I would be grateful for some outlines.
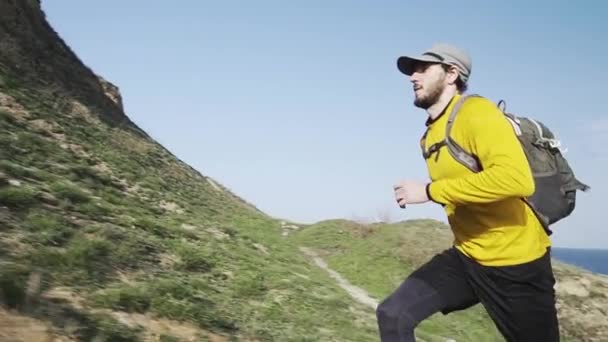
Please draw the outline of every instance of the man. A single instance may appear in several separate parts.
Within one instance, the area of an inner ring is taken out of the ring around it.
[[[410,78],[415,96],[414,105],[427,111],[426,131],[421,142],[431,182],[425,183],[407,180],[395,185],[395,197],[400,207],[432,201],[443,206],[454,235],[453,246],[437,255],[415,271],[390,295],[376,309],[381,342],[396,342],[415,341],[414,329],[421,321],[438,312],[445,314],[481,303],[507,341],[559,341],[559,330],[555,304],[554,279],[550,259],[550,241],[537,217],[523,199],[535,192],[535,185],[524,151],[507,119],[494,103],[481,97],[469,97],[459,108],[450,135],[462,148],[476,156],[483,170],[474,173],[454,158],[443,143],[449,114],[466,90],[471,70],[471,59],[463,49],[445,44],[438,44],[416,57],[403,56],[398,59],[398,69]]]

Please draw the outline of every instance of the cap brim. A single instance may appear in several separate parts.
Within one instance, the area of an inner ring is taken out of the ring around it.
[[[427,55],[422,55],[418,56],[402,56],[398,58],[397,63],[398,69],[404,74],[409,76],[413,73],[414,65],[418,62],[422,62],[441,63],[442,61],[437,58],[433,56]]]

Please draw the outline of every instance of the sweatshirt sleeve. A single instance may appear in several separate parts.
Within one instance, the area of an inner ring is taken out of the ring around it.
[[[482,171],[468,174],[462,177],[437,180],[427,185],[427,192],[431,200],[443,204],[489,203],[510,197],[527,197],[534,193],[535,189],[534,179],[523,149],[511,125],[500,110],[489,101],[485,100],[468,110],[473,112],[458,114],[470,114],[456,119],[462,119],[459,129],[465,132],[465,149],[477,156],[482,166]]]

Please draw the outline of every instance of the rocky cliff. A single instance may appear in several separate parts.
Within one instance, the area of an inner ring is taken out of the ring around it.
[[[118,99],[113,99],[105,95],[109,84],[97,77],[94,72],[87,67],[52,28],[48,23],[38,1],[34,0],[2,0],[0,4],[0,69],[4,78],[17,79],[27,83],[29,91],[45,94],[49,93],[58,97],[66,96],[74,99],[82,103],[96,113],[100,118],[113,125],[123,124],[138,130],[136,126],[126,116]]]

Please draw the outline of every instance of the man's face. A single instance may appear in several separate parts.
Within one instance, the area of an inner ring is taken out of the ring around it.
[[[414,105],[425,110],[437,102],[439,99],[446,86],[446,73],[440,64],[419,62],[414,67],[414,69],[410,79],[413,84],[413,88],[415,96]]]

